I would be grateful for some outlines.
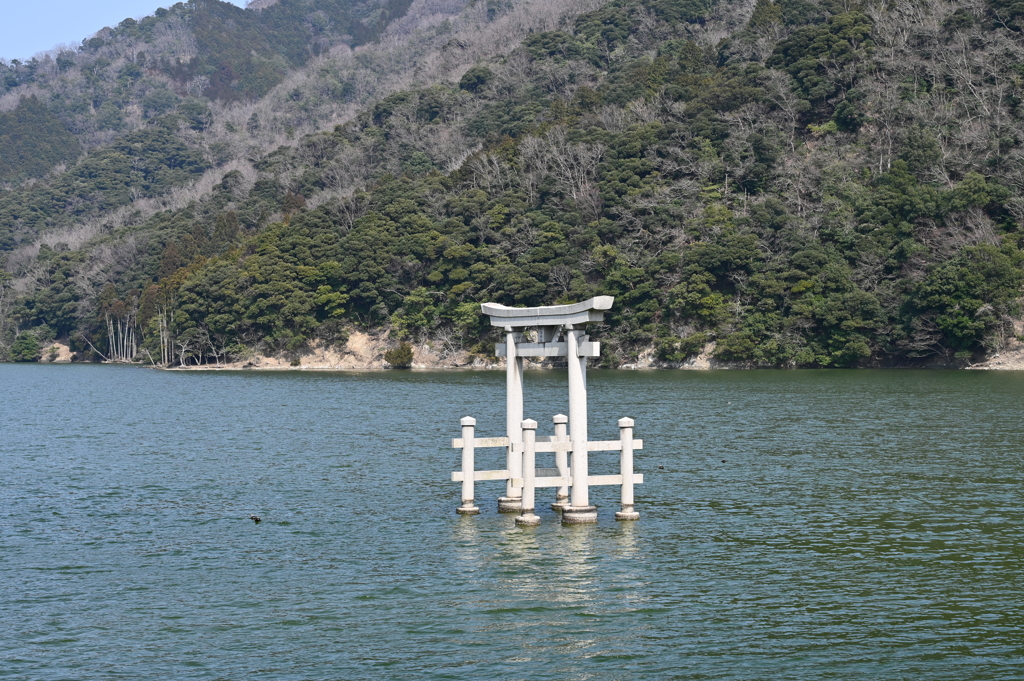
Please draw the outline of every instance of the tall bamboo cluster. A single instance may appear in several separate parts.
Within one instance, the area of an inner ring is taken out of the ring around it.
[[[165,305],[163,305],[158,308],[156,316],[160,347],[161,357],[161,366],[168,366],[174,361],[175,357],[173,338],[171,331],[171,308]]]
[[[108,350],[107,360],[113,362],[130,362],[134,360],[138,352],[138,338],[137,327],[138,303],[137,298],[129,302],[116,300],[106,309],[105,318],[107,328]]]

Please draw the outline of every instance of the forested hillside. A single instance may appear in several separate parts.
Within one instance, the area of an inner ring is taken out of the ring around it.
[[[267,354],[297,355],[313,343],[343,346],[351,329],[389,330],[392,339],[430,340],[443,352],[491,352],[495,336],[481,322],[478,303],[554,304],[608,293],[618,301],[600,334],[609,366],[623,363],[652,348],[665,363],[681,362],[712,343],[718,359],[761,366],[847,366],[974,360],[1005,346],[1021,316],[1024,110],[1024,6],[999,0],[861,3],[844,0],[636,0],[592,1],[434,0],[367,5],[335,0],[283,0],[258,11],[209,0],[191,0],[139,22],[126,22],[52,58],[53,66],[9,64],[0,109],[0,172],[9,182],[0,194],[0,353],[11,359],[32,359],[56,338],[67,339],[80,358],[192,365]]]

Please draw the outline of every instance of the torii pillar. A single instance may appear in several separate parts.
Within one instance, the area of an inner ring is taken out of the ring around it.
[[[522,456],[523,433],[521,424],[524,419],[523,358],[517,351],[517,341],[522,340],[522,334],[514,331],[512,326],[506,325],[506,387],[507,391],[506,422],[507,436],[510,442],[508,450],[507,467],[511,476],[507,483],[505,496],[498,498],[498,509],[500,513],[519,513],[522,508],[522,487],[514,487],[511,479],[523,477]]]
[[[590,342],[584,332],[587,323],[603,321],[604,311],[610,309],[615,298],[609,296],[599,296],[577,304],[523,308],[512,308],[493,303],[481,304],[482,312],[490,317],[491,325],[504,328],[507,342],[496,347],[496,355],[507,357],[507,435],[509,439],[508,458],[509,479],[505,496],[499,499],[499,512],[520,512],[522,505],[522,487],[513,487],[512,479],[522,479],[523,363],[523,357],[550,357],[565,356],[568,362],[569,432],[572,449],[571,466],[572,487],[569,505],[562,508],[564,523],[592,523],[597,521],[597,508],[589,504],[586,370],[587,358],[599,356],[599,344]],[[532,327],[538,328],[538,343],[525,343],[521,330]],[[565,341],[558,342],[557,338],[564,329]]]

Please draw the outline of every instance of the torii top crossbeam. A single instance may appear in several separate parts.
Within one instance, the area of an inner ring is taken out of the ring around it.
[[[603,311],[610,309],[614,301],[613,296],[598,296],[576,304],[519,308],[513,308],[495,303],[485,303],[481,305],[482,312],[490,317],[491,326],[520,328],[529,327],[560,326],[582,324],[603,320]]]

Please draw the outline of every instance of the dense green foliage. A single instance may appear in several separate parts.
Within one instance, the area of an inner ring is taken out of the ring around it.
[[[81,146],[77,139],[56,116],[52,113],[34,96],[22,97],[17,107],[8,113],[0,112],[0,182],[42,176],[58,163],[75,160],[81,153]]]
[[[590,13],[568,18],[557,31],[532,33],[511,54],[469,66],[452,82],[392,93],[347,123],[253,156],[250,178],[233,169],[203,198],[109,231],[112,244],[104,262],[74,250],[41,249],[29,268],[37,283],[11,312],[18,325],[73,339],[79,352],[105,347],[112,319],[139,327],[146,360],[197,364],[266,353],[296,354],[310,343],[343,344],[347,328],[389,329],[399,341],[430,340],[438,347],[490,354],[494,338],[479,316],[480,301],[539,306],[613,294],[617,302],[600,333],[608,365],[631,361],[649,350],[664,362],[681,362],[711,346],[717,359],[753,365],[847,367],[879,362],[968,361],[1005,345],[1021,315],[1024,118],[1020,73],[1022,37],[996,10],[935,4],[926,19],[891,8],[799,0],[759,1],[750,17],[715,45],[704,39],[701,25],[722,20],[725,5],[689,0],[615,0]],[[215,163],[210,152],[180,140],[206,134],[213,116],[199,97],[179,101],[154,92],[148,126],[92,153],[49,184],[0,193],[0,243],[9,249],[28,236],[169,191]],[[252,33],[252,64],[253,83],[269,82],[258,37]],[[302,62],[282,32],[281,69]],[[219,53],[212,47],[188,69],[211,63]],[[216,5],[208,20],[236,12]],[[212,77],[221,98],[231,95]]]
[[[384,359],[391,367],[399,369],[409,368],[413,360],[413,347],[409,342],[402,341],[395,347],[385,352]]]
[[[203,94],[216,99],[233,99],[262,96],[283,79],[289,69],[301,65],[345,36],[358,43],[374,39],[393,17],[403,15],[411,0],[387,0],[371,22],[365,22],[353,3],[347,0],[281,0],[263,11],[250,12],[220,0],[191,0],[186,4],[174,5],[165,13],[159,11],[152,24],[157,25],[160,19],[177,14],[187,21],[194,32],[198,50],[198,58],[185,62],[163,58],[158,67],[183,84],[199,76],[209,79]],[[146,31],[145,20],[139,27],[123,24],[118,29]]]
[[[184,183],[208,166],[202,154],[190,148],[168,127],[154,126],[126,135],[111,145],[91,154],[45,187],[27,186],[0,194],[0,247],[12,247],[22,236],[35,234],[48,227],[70,224],[130,203],[135,198],[157,196]]]
[[[247,11],[223,0],[187,0],[159,10],[142,20],[126,19],[115,27],[105,29],[83,42],[80,55],[64,49],[58,53],[52,66],[36,57],[26,62],[14,60],[0,69],[0,94],[19,85],[47,83],[51,71],[66,73],[78,66],[95,79],[111,60],[111,45],[135,44],[129,63],[122,68],[119,78],[124,81],[143,78],[147,70],[164,72],[183,84],[198,76],[205,78],[204,95],[219,99],[261,96],[282,79],[289,67],[298,66],[340,41],[358,44],[376,39],[391,20],[404,14],[411,0],[386,0],[380,3],[354,3],[348,0],[279,0],[263,11]],[[169,34],[183,29],[195,47],[170,44]]]
[[[27,332],[19,335],[15,340],[10,349],[10,357],[13,362],[38,362],[42,355],[39,342],[34,334]]]

